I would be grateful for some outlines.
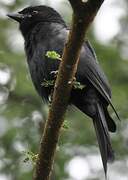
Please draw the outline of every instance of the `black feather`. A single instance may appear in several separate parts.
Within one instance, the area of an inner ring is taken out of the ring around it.
[[[63,49],[68,36],[69,31],[64,21],[60,15],[53,9],[49,7],[45,6],[36,6],[34,7],[29,7],[19,12],[21,16],[15,17],[11,15],[8,16],[12,18],[20,23],[20,29],[24,37],[25,41],[25,49],[27,57],[27,60],[32,80],[35,87],[40,96],[47,101],[53,87],[45,87],[41,85],[44,80],[52,80],[51,72],[58,70],[58,68],[60,61],[51,59],[46,56],[46,52],[53,50],[62,55]],[[85,88],[81,90],[79,89],[72,90],[71,95],[71,103],[77,107],[83,112],[93,119],[93,121],[96,132],[99,145],[104,168],[105,174],[107,173],[107,163],[109,159],[112,160],[114,156],[110,141],[108,130],[112,132],[116,132],[116,125],[110,116],[107,110],[108,104],[112,107],[119,120],[119,117],[111,101],[111,92],[109,84],[107,78],[101,68],[98,62],[95,52],[89,42],[85,41],[82,48],[80,55],[80,59],[76,75],[76,80],[80,82],[85,85]]]
[[[98,102],[98,104],[96,104],[97,113],[93,119],[94,126],[95,128],[98,141],[100,149],[102,160],[104,168],[105,174],[107,173],[107,162],[109,161],[113,161],[114,159],[114,153],[111,146],[110,139],[108,131],[108,129],[105,117],[104,111],[102,105],[101,106]]]

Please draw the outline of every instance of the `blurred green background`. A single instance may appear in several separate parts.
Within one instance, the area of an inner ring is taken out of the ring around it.
[[[25,152],[31,151],[36,154],[38,152],[41,130],[47,117],[48,110],[48,106],[43,103],[40,97],[36,93],[31,81],[26,62],[23,46],[23,40],[18,30],[18,25],[6,17],[7,12],[13,12],[29,5],[42,4],[51,6],[57,9],[65,19],[68,24],[70,24],[72,11],[71,8],[66,0],[60,1],[53,1],[47,0],[43,1],[21,0],[1,0],[0,3],[0,180],[27,180],[32,179],[33,168],[33,164],[29,161],[25,163],[24,161],[27,157]],[[100,30],[97,36],[96,31],[95,22],[91,27],[89,31],[88,36],[96,51],[100,63],[108,77],[112,88],[112,100],[122,120],[120,124],[110,108],[110,112],[117,123],[118,129],[117,134],[111,134],[112,143],[116,155],[116,159],[114,163],[109,165],[109,170],[108,174],[109,180],[128,180],[128,125],[127,121],[128,115],[128,22],[128,0],[118,1],[108,0],[112,5],[113,12],[118,9],[123,9],[123,12],[118,19],[118,31],[108,41],[106,35],[101,32],[103,38],[100,38]],[[93,126],[90,119],[77,110],[69,109],[66,114],[66,118],[69,128],[68,130],[62,130],[61,136],[57,150],[52,180],[103,180],[104,178],[103,170],[98,147]],[[117,29],[113,24],[106,28],[107,20],[104,24],[100,23],[98,26],[103,30]],[[107,9],[107,4],[103,7]],[[97,22],[100,21],[97,17]]]

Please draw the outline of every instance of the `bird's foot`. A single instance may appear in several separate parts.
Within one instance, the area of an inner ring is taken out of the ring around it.
[[[58,70],[54,71],[52,71],[49,73],[55,77],[53,78],[56,78],[58,74]]]

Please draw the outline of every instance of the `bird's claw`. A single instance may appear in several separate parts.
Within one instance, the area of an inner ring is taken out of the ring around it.
[[[53,74],[56,79],[58,72],[58,70],[54,71],[51,71],[50,73],[52,76]]]

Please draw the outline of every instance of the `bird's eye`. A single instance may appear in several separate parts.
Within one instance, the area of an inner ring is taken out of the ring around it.
[[[32,15],[38,14],[38,11],[34,10],[33,12],[32,10]]]

